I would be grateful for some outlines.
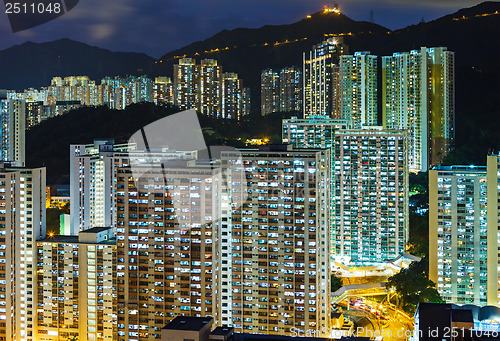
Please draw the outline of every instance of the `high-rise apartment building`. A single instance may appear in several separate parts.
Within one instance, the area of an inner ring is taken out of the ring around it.
[[[120,163],[123,159],[114,154],[121,153],[127,157],[127,153],[136,147],[130,144],[116,145],[112,140],[96,140],[93,144],[85,145],[70,145],[70,195],[71,235],[78,235],[78,232],[92,227],[111,226],[115,226],[116,222],[116,204],[115,193],[116,165]],[[115,157],[117,158],[116,164]]]
[[[216,60],[212,59],[203,59],[199,66],[199,97],[196,108],[201,113],[207,116],[217,118],[221,118],[223,85],[223,79],[222,66],[218,65]],[[242,92],[241,88],[240,92]]]
[[[141,102],[152,102],[153,84],[152,80],[145,76],[140,76],[138,77],[132,76],[126,77],[106,77],[101,80],[101,83],[98,87],[98,91],[97,98],[101,100],[100,104],[106,104],[115,109],[122,110],[131,104]]]
[[[111,108],[117,109],[119,107],[117,102],[115,82],[110,78],[106,78],[100,81],[102,83],[97,86],[98,90],[97,89],[98,101],[99,105],[105,105]]]
[[[39,89],[29,88],[30,89],[26,89],[22,92],[11,91],[7,91],[7,98],[9,99],[22,100],[28,102],[43,102],[45,103],[47,99],[47,92],[48,94],[47,88],[43,88]]]
[[[23,166],[25,162],[25,140],[26,108],[24,100],[4,99],[0,99],[0,143],[1,161],[6,161],[15,162],[18,166]]]
[[[45,105],[44,107],[43,101],[25,101],[25,128],[28,129],[40,123],[48,118],[49,111]]]
[[[250,89],[249,87],[245,87],[244,89],[243,87],[243,107],[242,112],[245,117],[251,113],[251,94]]]
[[[196,63],[196,60],[192,58],[181,58],[178,64],[174,65],[174,104],[182,110],[187,110],[193,108],[195,108],[198,101],[197,97],[199,77],[199,67]]]
[[[270,113],[277,112],[302,111],[302,71],[297,67],[288,67],[280,70],[279,73],[269,69],[262,71],[261,76],[261,114],[264,116]]]
[[[297,67],[289,67],[281,69],[279,77],[280,82],[279,87],[280,106],[279,111],[283,112],[296,111],[302,111],[302,70]]]
[[[83,105],[93,106],[98,105],[97,87],[96,86],[95,81],[90,80],[88,76],[70,76],[64,78],[58,77],[54,77],[51,82],[51,84],[47,89],[47,94],[46,98],[47,104],[52,105],[56,104],[59,101],[78,101]]]
[[[236,73],[222,73],[222,66],[218,65],[216,60],[210,59],[202,60],[200,65],[196,64],[196,60],[191,58],[183,58],[179,60],[178,65],[174,65],[174,104],[183,110],[194,109],[201,113],[215,118],[240,119],[247,114],[246,110],[250,108],[249,102],[250,100],[248,90],[243,87],[243,82]]]
[[[117,332],[117,322],[116,261],[116,240],[112,228],[97,227],[85,231],[81,231],[78,236],[66,236],[62,235],[49,237],[37,241],[37,253],[33,255],[37,262],[36,275],[37,283],[35,292],[37,296],[36,319],[37,328],[35,340],[45,341],[68,340],[76,338],[81,341],[109,341],[116,340]]]
[[[173,89],[173,83],[169,77],[156,77],[153,84],[152,95],[152,101],[156,104],[162,103],[167,104],[174,104]]]
[[[488,155],[487,160],[487,167],[477,166],[446,166],[436,165],[429,172],[429,278],[436,283],[439,292],[447,303],[485,305],[498,305],[500,301],[498,270],[499,262],[498,252],[499,226],[499,211],[500,155]]]
[[[357,52],[353,55],[346,55],[340,56],[340,66],[339,77],[340,89],[339,93],[340,97],[340,117],[351,121],[353,128],[359,129],[363,126],[376,126],[378,123],[378,102],[377,79],[377,56],[373,55],[366,51],[364,52]]]
[[[487,224],[488,228],[487,237],[488,249],[487,266],[488,264],[487,301],[488,305],[500,305],[500,288],[498,263],[500,265],[500,258],[497,251],[499,246],[500,232],[500,154],[492,154],[487,156],[487,182],[488,186],[487,209]]]
[[[334,229],[332,233],[332,245],[334,258],[343,264],[372,264],[395,258],[406,250],[409,224],[408,217],[408,162],[407,157],[408,143],[406,131],[385,130],[380,127],[370,127],[370,129],[342,130],[335,132],[334,158],[335,171],[334,178]]]
[[[0,223],[0,279],[0,332],[0,340],[35,340],[34,335],[36,320],[37,293],[36,288],[36,256],[35,243],[37,239],[45,237],[45,168],[32,169],[11,167],[5,163],[1,165],[0,176]]]
[[[221,118],[239,120],[249,114],[250,104],[250,93],[249,89],[243,87],[243,80],[239,79],[237,73],[223,73],[222,98],[222,114]]]
[[[93,227],[109,226],[116,227],[116,173],[119,166],[129,162],[131,158],[148,163],[150,159],[160,158],[165,159],[190,158],[197,153],[191,151],[181,152],[171,151],[166,148],[154,149],[148,151],[136,150],[136,143],[115,144],[113,140],[95,140],[93,144],[83,145],[70,145],[70,195],[71,235],[77,235],[81,231]]]
[[[279,74],[271,69],[268,69],[261,72],[261,115],[263,116],[267,115],[271,113],[280,111],[280,92],[279,85],[280,83]]]
[[[333,119],[328,116],[310,116],[309,118],[305,119],[294,117],[290,119],[284,119],[282,122],[282,142],[285,144],[290,144],[295,148],[331,148],[334,144],[335,131],[352,128],[351,127],[349,120],[337,119]]]
[[[326,115],[335,118],[340,118],[340,94],[339,71],[339,57],[347,53],[347,46],[343,44],[343,38],[339,37],[334,38],[332,37],[318,45],[313,47],[312,51],[303,54],[303,112],[305,118],[312,115]]]
[[[487,305],[488,279],[490,273],[488,267],[488,252],[489,248],[487,216],[487,208],[488,188],[486,167],[460,166],[444,166],[438,165],[429,171],[429,180],[430,272],[430,279],[436,282],[438,291],[447,303]]]
[[[409,155],[410,171],[426,171],[431,166],[438,163],[453,148],[455,135],[454,122],[455,118],[454,63],[454,52],[449,51],[444,47],[427,48],[423,47],[419,50],[414,50],[409,52],[395,53],[391,56],[382,57],[382,118],[384,127],[391,129],[407,129],[409,133],[409,139],[410,151]]]
[[[286,335],[294,328],[304,330],[321,330],[330,326],[330,256],[328,239],[330,230],[330,150],[292,150],[286,146],[266,147],[257,150],[240,150],[236,152],[223,152],[221,156],[223,173],[227,175],[227,180],[223,181],[222,200],[222,215],[220,240],[221,258],[221,291],[217,297],[221,304],[220,322],[224,325],[231,325],[237,331]],[[246,172],[246,178],[238,177],[242,172]],[[243,202],[243,206],[234,205],[235,202]]]
[[[117,244],[118,258],[117,268],[118,314],[118,340],[142,341],[147,340],[152,341],[161,337],[161,330],[164,325],[178,315],[197,316],[201,317],[210,316],[217,318],[217,307],[220,303],[220,290],[217,285],[220,280],[218,260],[220,253],[218,246],[219,233],[217,215],[219,211],[220,181],[220,170],[208,164],[197,164],[194,159],[190,161],[168,161],[161,167],[150,167],[139,177],[134,177],[129,166],[118,168],[116,201],[118,212]]]

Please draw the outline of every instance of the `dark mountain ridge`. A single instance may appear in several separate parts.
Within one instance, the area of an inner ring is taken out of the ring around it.
[[[237,72],[247,86],[251,88],[253,112],[258,111],[260,103],[260,72],[267,68],[279,69],[283,67],[302,64],[303,52],[310,51],[312,46],[322,41],[329,34],[343,37],[351,53],[358,51],[369,51],[377,56],[391,55],[395,52],[408,51],[422,47],[446,46],[450,50],[455,52],[457,76],[457,94],[468,93],[465,87],[476,86],[483,88],[481,77],[476,80],[479,72],[498,76],[500,72],[500,41],[497,36],[500,31],[500,2],[489,1],[469,8],[464,8],[454,13],[429,22],[424,22],[394,31],[372,23],[355,21],[340,13],[322,11],[293,24],[276,26],[270,25],[255,29],[243,29],[225,30],[204,41],[196,42],[185,47],[166,54],[151,67],[151,75],[172,75],[173,67],[181,57],[191,57],[201,60],[207,58],[217,59],[226,71]],[[486,87],[484,95],[494,94],[495,86],[498,90],[498,81],[495,85]],[[459,84],[459,79],[467,79],[466,83]]]
[[[36,88],[49,85],[52,77],[57,76],[86,75],[95,80],[108,76],[145,73],[142,69],[142,65],[149,65],[155,60],[143,53],[116,52],[92,46],[64,38],[52,42],[40,43],[28,42],[0,51],[0,88],[20,90],[31,87]]]

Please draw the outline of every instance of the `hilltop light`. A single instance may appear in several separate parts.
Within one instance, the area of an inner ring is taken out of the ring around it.
[[[333,8],[331,8],[326,5],[324,7],[324,13],[335,13],[339,14],[340,12],[339,8],[338,10],[338,6],[336,3]]]

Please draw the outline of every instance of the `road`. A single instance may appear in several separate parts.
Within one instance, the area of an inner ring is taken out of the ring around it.
[[[347,318],[347,316],[355,323],[356,329],[354,330],[355,336],[364,336],[374,339],[382,336],[383,340],[392,341],[401,341],[406,340],[411,336],[411,332],[413,329],[413,318],[409,316],[390,303],[381,303],[365,299],[365,304],[370,306],[374,309],[379,311],[383,315],[380,310],[384,310],[389,314],[386,319],[382,318],[371,312],[366,310],[357,308],[345,309],[343,313]]]

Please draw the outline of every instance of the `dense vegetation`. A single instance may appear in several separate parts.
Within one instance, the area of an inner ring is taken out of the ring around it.
[[[336,276],[332,274],[331,277],[331,291],[332,293],[336,291],[342,287],[343,285],[343,283],[342,278]]]
[[[60,231],[60,216],[63,214],[70,214],[70,208],[69,203],[60,208],[51,207],[53,208],[47,208],[46,213],[46,231],[47,235],[58,235]]]
[[[429,225],[428,202],[429,198],[428,189],[428,172],[424,172],[417,174],[410,174],[410,191],[412,194],[410,198],[409,217],[409,253],[423,258],[428,254],[429,246]]]
[[[130,105],[126,110],[120,111],[102,107],[93,108],[85,107],[70,112],[62,116],[56,117],[43,122],[39,125],[32,127],[26,134],[26,147],[27,163],[30,167],[43,166],[47,167],[47,184],[69,183],[69,168],[70,144],[85,144],[92,143],[94,139],[103,138],[114,138],[117,143],[124,142],[137,130],[148,124],[178,111],[176,107],[158,106],[148,103]]]
[[[64,115],[47,120],[29,130],[26,137],[26,147],[27,163],[30,167],[47,166],[47,184],[69,184],[69,168],[70,144],[85,144],[92,143],[94,139],[113,138],[116,143],[125,143],[132,134],[146,125],[168,116],[179,111],[175,106],[157,106],[151,103],[140,103],[128,106],[124,111],[114,110],[104,107],[84,107],[70,112]],[[293,116],[295,113],[275,113],[265,117],[254,115],[240,123],[228,120],[214,119],[199,115],[199,120],[202,127],[207,145],[228,145],[236,147],[245,147],[244,141],[248,138],[270,138],[271,143],[279,143],[281,139],[281,118]]]
[[[445,303],[437,291],[433,282],[428,279],[428,269],[429,265],[427,259],[424,259],[419,262],[414,262],[407,268],[402,270],[397,274],[389,278],[386,287],[390,290],[395,290],[396,296],[395,294],[396,302],[390,302],[402,308],[406,312],[413,315],[419,303],[424,302]]]

